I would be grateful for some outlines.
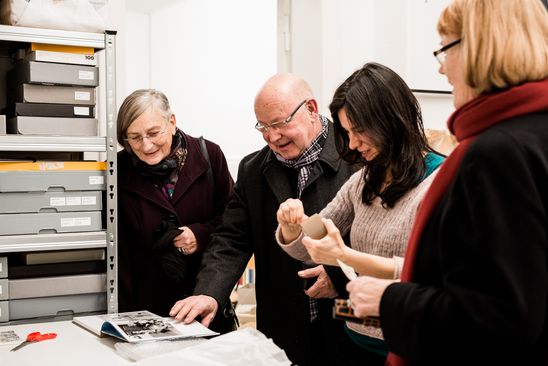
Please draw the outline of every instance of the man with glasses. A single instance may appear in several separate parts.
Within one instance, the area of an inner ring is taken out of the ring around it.
[[[335,147],[332,123],[318,112],[317,103],[308,84],[293,74],[277,74],[270,78],[259,91],[255,99],[256,127],[268,146],[245,157],[239,166],[234,199],[229,202],[221,225],[217,228],[205,253],[193,296],[175,303],[170,315],[188,322],[199,316],[207,326],[218,310],[226,307],[224,301],[243,272],[250,257],[255,253],[257,316],[257,328],[284,350],[293,363],[301,365],[338,365],[346,361],[343,342],[347,342],[342,323],[332,319],[333,298],[344,291],[344,286],[335,288],[333,284],[340,280],[340,271],[332,267],[314,266],[310,268],[286,255],[275,242],[273,234],[277,226],[276,212],[280,204],[289,198],[301,198],[309,216],[320,211],[332,198],[354,170],[339,157]]]

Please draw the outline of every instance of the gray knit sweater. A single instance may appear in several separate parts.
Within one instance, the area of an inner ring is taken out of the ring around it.
[[[403,264],[403,258],[418,206],[435,176],[438,170],[432,173],[416,187],[411,190],[398,200],[393,208],[386,208],[382,206],[380,197],[376,197],[370,206],[361,202],[361,193],[364,185],[363,174],[363,168],[352,175],[339,191],[336,196],[320,213],[322,217],[332,219],[343,237],[350,232],[350,246],[359,251],[385,257],[392,257],[395,261],[395,279],[399,278]],[[311,259],[301,241],[302,235],[292,242],[287,244],[280,243],[280,233],[277,229],[276,238],[282,249],[294,258],[303,261],[310,261]],[[382,332],[380,328],[368,327],[354,323],[346,322],[349,328],[361,334],[382,339]]]

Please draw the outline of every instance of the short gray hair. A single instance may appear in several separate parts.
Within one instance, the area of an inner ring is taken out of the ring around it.
[[[126,137],[126,132],[132,122],[145,112],[148,108],[155,107],[160,111],[165,118],[171,115],[171,111],[168,99],[163,92],[155,89],[139,89],[128,95],[120,107],[117,118],[117,140],[128,152],[132,151],[128,143],[124,140]]]

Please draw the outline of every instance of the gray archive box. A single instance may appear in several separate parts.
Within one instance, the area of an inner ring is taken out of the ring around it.
[[[15,213],[61,212],[86,211],[98,211],[102,210],[102,192],[98,191],[71,191],[69,192],[22,192],[0,193],[0,214]]]
[[[72,85],[89,86],[98,86],[98,68],[93,66],[75,65],[27,61],[19,61],[7,74],[7,81],[8,89],[15,88],[17,85],[26,83],[37,84]]]
[[[9,299],[9,287],[8,283],[9,283],[8,279],[0,279],[0,300],[5,300]]]
[[[61,171],[0,171],[0,192],[27,192],[38,191],[43,192],[51,189],[71,191],[105,190],[105,171],[101,170]]]
[[[106,274],[101,274],[78,275],[66,276],[44,277],[36,278],[9,280],[9,299],[18,299],[72,295],[90,293],[106,292]]]
[[[63,233],[74,232],[97,231],[102,230],[101,212],[93,211],[89,212],[75,212],[53,213],[12,214],[4,214],[0,215],[0,235],[36,234],[43,233]]]
[[[0,322],[5,322],[9,321],[9,301],[0,301]]]
[[[9,91],[8,96],[9,105],[17,102],[38,103],[74,104],[77,105],[95,105],[95,87],[89,87],[71,86],[28,84],[22,84]]]
[[[73,295],[19,299],[5,301],[8,305],[8,321],[48,316],[52,317],[58,315],[66,314],[67,312],[75,314],[90,312],[98,312],[106,310],[106,292],[98,293]]]
[[[8,258],[6,257],[0,257],[0,278],[7,278],[8,276]]]
[[[0,135],[5,135],[7,131],[6,124],[6,116],[4,115],[0,115]]]
[[[18,116],[14,118],[10,118],[7,122],[7,133],[12,134],[30,135],[83,136],[98,136],[98,120],[94,118],[60,117],[46,117],[24,116]]]

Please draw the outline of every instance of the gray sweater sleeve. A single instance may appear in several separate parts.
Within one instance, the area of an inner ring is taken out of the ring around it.
[[[298,237],[293,241],[289,243],[283,243],[281,239],[282,238],[279,224],[277,230],[276,228],[275,237],[277,242],[284,251],[293,258],[301,261],[306,262],[313,263],[306,249],[302,243],[303,234],[302,230]]]

